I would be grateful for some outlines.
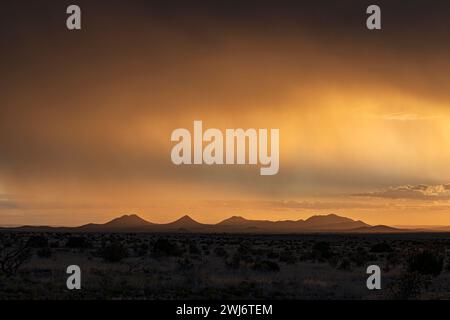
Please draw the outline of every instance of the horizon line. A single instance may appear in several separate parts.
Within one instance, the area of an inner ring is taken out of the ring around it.
[[[199,224],[214,226],[226,220],[233,218],[241,218],[248,221],[271,222],[279,222],[290,221],[292,222],[305,221],[313,217],[318,217],[335,216],[349,219],[356,222],[362,222],[370,226],[384,226],[396,228],[419,228],[423,229],[444,227],[448,227],[448,225],[431,225],[421,224],[417,225],[399,224],[392,225],[384,224],[379,224],[371,225],[360,219],[354,219],[341,215],[332,213],[326,214],[314,214],[306,218],[277,220],[259,219],[249,219],[243,216],[233,215],[222,219],[214,223],[204,223],[192,218],[189,214],[185,214],[174,220],[171,220],[167,222],[158,223],[147,220],[136,213],[131,213],[127,214],[124,214],[111,218],[105,222],[100,222],[96,223],[92,222],[87,222],[82,224],[74,225],[29,224],[0,224],[0,228],[9,228],[32,227],[40,227],[63,228],[76,228],[91,224],[98,225],[102,225],[121,218],[135,216],[144,221],[156,225],[164,225],[173,223],[183,218],[188,218]]]

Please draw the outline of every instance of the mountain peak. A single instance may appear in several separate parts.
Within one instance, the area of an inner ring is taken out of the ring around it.
[[[313,228],[318,228],[331,230],[334,229],[351,229],[361,227],[365,227],[370,226],[362,221],[356,221],[350,218],[344,217],[334,214],[329,214],[327,215],[318,215],[312,216],[304,221],[304,225]]]
[[[227,220],[242,221],[248,221],[248,220],[241,216],[233,216],[228,219]]]
[[[169,225],[175,225],[178,227],[189,227],[201,225],[201,224],[193,219],[188,215],[185,215],[173,222],[169,223]]]
[[[115,220],[119,220],[136,219],[142,219],[136,214],[125,214],[119,217],[114,219]]]
[[[176,221],[187,221],[191,222],[193,221],[195,222],[194,218],[193,220],[189,215],[185,215],[183,216]]]
[[[220,225],[234,225],[247,222],[248,221],[250,221],[240,216],[233,216],[231,217],[226,219],[218,223]]]
[[[135,214],[125,214],[108,222],[104,224],[104,226],[111,227],[134,227],[143,226],[151,224],[151,223],[143,219],[137,215]]]
[[[121,219],[131,218],[133,219],[138,218],[140,217],[136,214],[125,214],[120,217],[117,218]]]
[[[349,221],[353,221],[352,219],[345,217],[340,216],[335,214],[328,214],[326,215],[314,215],[305,220],[305,222],[328,221],[326,222],[336,223]]]

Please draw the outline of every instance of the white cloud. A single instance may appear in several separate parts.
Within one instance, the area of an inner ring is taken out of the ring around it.
[[[400,199],[406,199],[429,200],[450,200],[450,183],[446,184],[434,185],[426,185],[422,184],[416,185],[408,185],[393,187],[383,190],[372,192],[357,194],[355,196],[362,196],[383,198]]]

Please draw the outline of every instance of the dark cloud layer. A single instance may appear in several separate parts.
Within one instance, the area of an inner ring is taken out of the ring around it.
[[[184,181],[196,179],[215,183],[210,174],[214,169],[209,169],[203,175],[197,171],[187,174],[180,170],[175,173],[169,163],[167,150],[139,152],[118,141],[117,137],[131,135],[141,140],[140,132],[131,132],[130,124],[138,119],[147,118],[152,126],[161,128],[161,136],[170,136],[160,119],[181,116],[188,111],[201,116],[227,111],[237,119],[242,111],[251,108],[260,113],[271,110],[294,88],[307,93],[320,86],[362,90],[380,85],[432,99],[448,101],[450,97],[448,72],[449,64],[450,2],[443,1],[376,1],[382,8],[383,31],[370,33],[365,28],[365,9],[370,2],[353,0],[337,1],[236,1],[232,0],[198,1],[77,1],[82,9],[83,31],[69,33],[65,28],[65,8],[73,1],[2,1],[0,13],[0,150],[0,172],[20,178],[38,176],[77,177],[88,180],[106,176],[115,179],[161,177]],[[273,178],[294,186],[297,178],[339,185],[348,181],[347,173],[331,173],[301,165],[305,170],[300,177],[288,176]],[[246,180],[238,173],[231,178]],[[277,192],[267,185],[267,193]],[[230,177],[224,173],[220,183]],[[258,184],[251,173],[252,185]],[[299,112],[309,106],[300,105]]]

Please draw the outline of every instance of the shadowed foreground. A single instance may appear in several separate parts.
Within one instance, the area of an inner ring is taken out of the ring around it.
[[[269,299],[444,299],[450,297],[450,273],[447,268],[449,262],[450,234],[411,234],[371,235],[351,234],[266,235],[191,234],[71,233],[2,232],[0,236],[0,299]],[[382,272],[382,290],[369,291],[366,286],[366,267],[372,264],[380,265]],[[66,287],[66,267],[73,264],[80,265],[82,272],[82,289],[70,291]]]

